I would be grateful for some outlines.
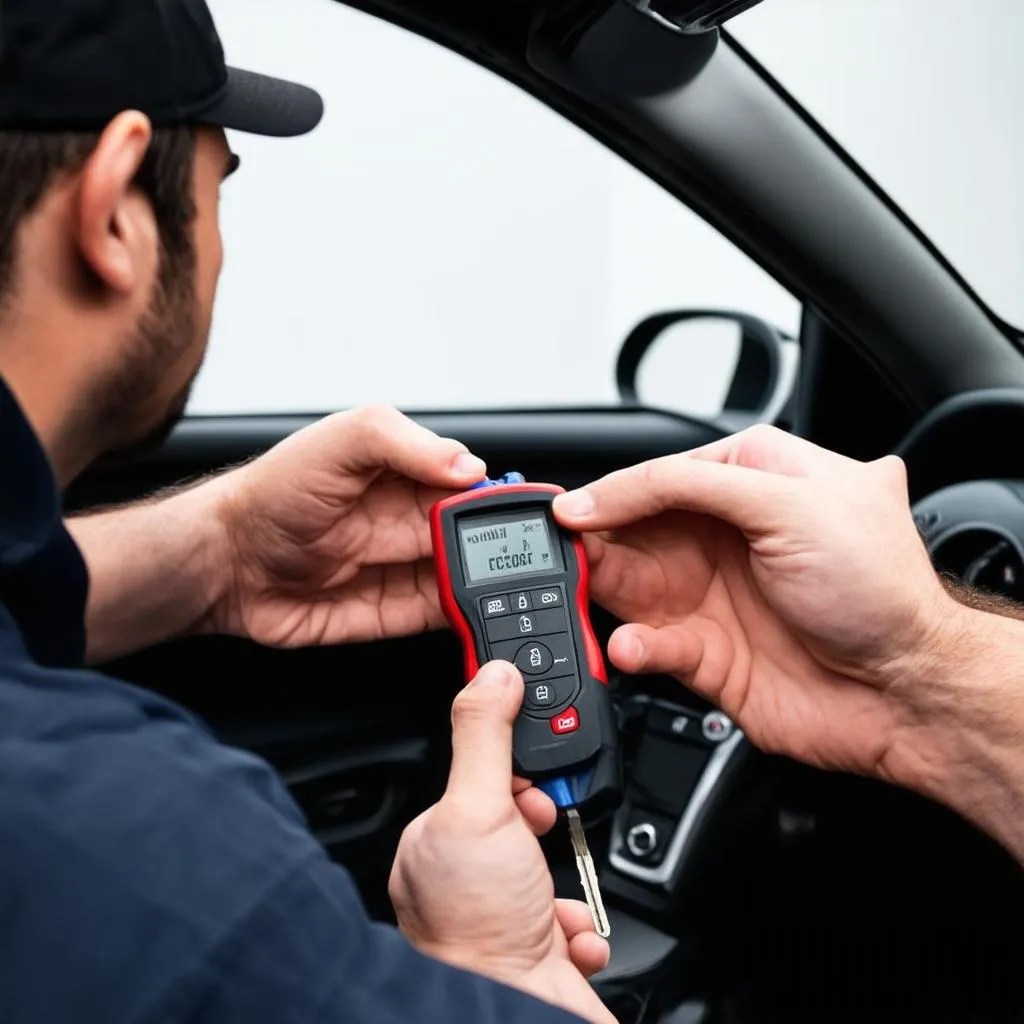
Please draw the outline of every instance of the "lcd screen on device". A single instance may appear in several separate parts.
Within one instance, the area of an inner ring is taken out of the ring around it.
[[[532,516],[524,519],[470,520],[460,524],[459,531],[465,572],[468,582],[479,583],[561,569],[560,559],[552,546],[545,516]]]

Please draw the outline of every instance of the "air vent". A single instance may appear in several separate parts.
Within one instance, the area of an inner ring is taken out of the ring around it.
[[[981,590],[1002,595],[1019,602],[1024,602],[1024,560],[1015,542],[999,531],[987,528],[968,528],[946,536],[935,547],[932,554],[937,569]]]

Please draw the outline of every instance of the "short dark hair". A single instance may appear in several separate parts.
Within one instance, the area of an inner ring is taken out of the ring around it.
[[[0,312],[10,297],[15,284],[18,232],[23,222],[36,208],[59,175],[76,173],[82,169],[99,142],[100,132],[4,131],[0,132]],[[157,128],[135,182],[152,204],[162,243],[164,259],[174,263],[191,254],[192,244],[190,229],[196,213],[193,185],[195,130],[189,127]]]

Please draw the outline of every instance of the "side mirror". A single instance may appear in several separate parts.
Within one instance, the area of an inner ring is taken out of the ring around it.
[[[616,369],[617,388],[624,405],[658,406],[711,420],[728,431],[737,431],[758,422],[773,421],[785,406],[793,387],[799,355],[799,345],[770,323],[742,313],[719,310],[687,310],[658,314],[645,319],[629,335],[621,348]]]

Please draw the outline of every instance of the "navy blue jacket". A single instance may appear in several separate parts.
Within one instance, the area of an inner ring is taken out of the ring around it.
[[[570,1024],[575,1018],[515,991],[422,957],[393,929],[369,920],[348,874],[325,855],[280,780],[265,762],[223,746],[187,711],[156,695],[82,669],[87,574],[82,558],[61,522],[60,499],[47,459],[11,395],[0,381],[0,1020],[6,1024],[155,1024],[159,1022],[198,1024],[389,1024],[401,1022]]]

